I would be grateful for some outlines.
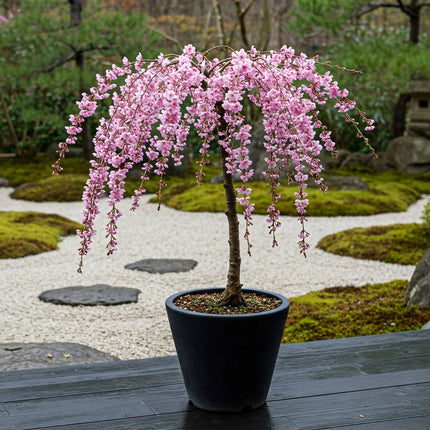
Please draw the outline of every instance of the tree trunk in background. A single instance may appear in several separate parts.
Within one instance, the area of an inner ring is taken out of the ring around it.
[[[420,9],[416,3],[418,3],[416,1],[412,1],[410,7],[410,13],[408,13],[410,21],[410,42],[414,43],[415,44],[419,43],[420,20]]]
[[[81,139],[84,157],[88,160],[91,158],[94,150],[92,142],[91,131],[89,120],[85,120],[82,127]],[[81,13],[84,1],[82,0],[68,0],[70,4],[70,21],[71,27],[76,27],[80,25],[82,21]],[[79,83],[78,85],[79,95],[86,91],[84,83],[84,53],[76,50],[75,63],[79,77]]]
[[[418,0],[412,0],[407,4],[399,0],[395,3],[384,3],[386,2],[378,3],[368,2],[367,6],[362,11],[357,14],[358,19],[359,18],[364,15],[372,12],[380,8],[396,8],[398,9],[409,17],[409,40],[411,43],[418,44],[419,42],[420,24],[420,17],[421,9],[426,7],[430,7],[430,2],[421,2]]]
[[[1,93],[0,94],[0,104],[2,107],[2,109],[8,124],[12,139],[17,151],[17,154],[19,157],[23,155],[22,151],[13,123],[10,117],[7,104]]]

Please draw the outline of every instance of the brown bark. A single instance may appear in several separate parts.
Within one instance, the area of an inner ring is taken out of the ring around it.
[[[219,144],[219,149],[224,180],[223,184],[226,198],[226,209],[225,213],[227,217],[229,229],[229,268],[227,278],[227,285],[219,305],[239,306],[246,304],[241,293],[240,272],[241,260],[240,251],[239,224],[236,203],[236,196],[233,179],[232,175],[227,172],[226,162],[227,154],[226,150]],[[221,138],[227,134],[227,124],[223,117],[225,112],[222,106],[222,102],[217,102],[216,109],[220,116],[220,124],[218,128],[218,137]]]

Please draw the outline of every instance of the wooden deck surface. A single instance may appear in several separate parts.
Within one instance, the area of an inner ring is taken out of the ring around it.
[[[430,430],[430,329],[408,332],[286,345],[281,346],[280,352],[267,405],[255,411],[239,414],[219,414],[200,411],[188,403],[176,357],[167,357],[19,371],[0,372],[0,430],[42,429],[77,430],[168,430],[172,429],[205,430],[217,429],[230,430],[296,430],[300,429],[389,430]]]

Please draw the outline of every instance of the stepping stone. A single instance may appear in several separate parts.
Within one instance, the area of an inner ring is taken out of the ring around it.
[[[144,271],[155,274],[161,274],[173,272],[177,273],[180,272],[184,272],[192,270],[198,263],[194,260],[188,259],[145,259],[126,265],[125,268],[128,269],[142,271]]]
[[[110,305],[117,305],[137,302],[138,296],[141,292],[140,290],[131,288],[109,287],[111,286],[104,284],[98,284],[91,286],[75,286],[45,291],[39,295],[39,299],[43,301],[56,304],[76,306],[81,305],[85,306]]]
[[[0,344],[0,371],[8,371],[67,365],[83,364],[97,362],[106,362],[120,360],[116,357],[90,347],[76,343],[7,343],[5,344]]]

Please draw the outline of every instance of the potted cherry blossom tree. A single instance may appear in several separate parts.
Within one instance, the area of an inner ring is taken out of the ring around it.
[[[357,131],[358,135],[370,147],[359,126],[361,121],[366,130],[373,130],[373,121],[358,109],[356,120],[350,112],[355,111],[355,102],[348,98],[348,90],[341,90],[330,72],[323,74],[317,71],[318,59],[295,54],[294,50],[284,46],[278,51],[260,52],[255,49],[234,51],[226,47],[218,47],[200,54],[189,44],[180,55],[160,55],[156,60],[144,60],[140,54],[133,63],[124,58],[122,67],[114,66],[103,76],[97,75],[98,84],[78,102],[79,114],[71,115],[67,141],[60,143],[59,160],[53,165],[55,175],[61,171],[60,161],[76,141],[85,119],[93,115],[99,101],[111,97],[109,117],[101,119],[93,141],[95,150],[83,198],[85,205],[83,229],[79,231],[81,261],[78,271],[82,271],[82,257],[87,254],[94,234],[93,222],[99,212],[98,204],[108,184],[110,209],[107,215],[107,254],[113,253],[116,248],[117,221],[121,214],[116,205],[124,198],[124,181],[129,170],[138,163],[142,164],[141,184],[133,197],[132,209],[136,209],[151,174],[159,177],[159,195],[165,186],[164,177],[170,160],[180,166],[190,129],[194,128],[201,142],[199,168],[196,174],[198,185],[203,181],[205,167],[209,161],[209,148],[213,140],[218,144],[224,181],[229,237],[229,265],[226,288],[180,292],[166,300],[166,307],[188,395],[194,405],[207,410],[236,411],[256,408],[265,403],[289,307],[288,299],[275,293],[258,290],[242,289],[240,278],[240,232],[236,204],[242,205],[244,219],[243,234],[250,253],[249,237],[254,206],[251,200],[251,189],[246,185],[254,174],[248,150],[252,129],[245,114],[244,105],[250,103],[260,109],[263,119],[267,168],[264,172],[271,200],[267,210],[267,223],[275,247],[277,230],[281,224],[277,204],[281,197],[278,191],[281,170],[289,168],[290,176],[298,185],[295,203],[300,224],[299,249],[304,255],[308,247],[305,215],[308,204],[306,189],[309,177],[326,192],[321,176],[322,168],[319,157],[323,147],[334,154],[335,145],[331,138],[331,133],[319,118],[318,106],[333,98],[334,106]],[[219,295],[217,311],[194,309],[196,303],[202,301],[202,295]],[[220,59],[211,57],[214,49],[228,50],[228,55]],[[256,298],[260,301],[257,310],[249,305]],[[241,182],[235,186],[232,178],[239,173]],[[120,76],[126,82],[117,89],[116,82]],[[228,314],[220,314],[220,309],[228,309]]]

